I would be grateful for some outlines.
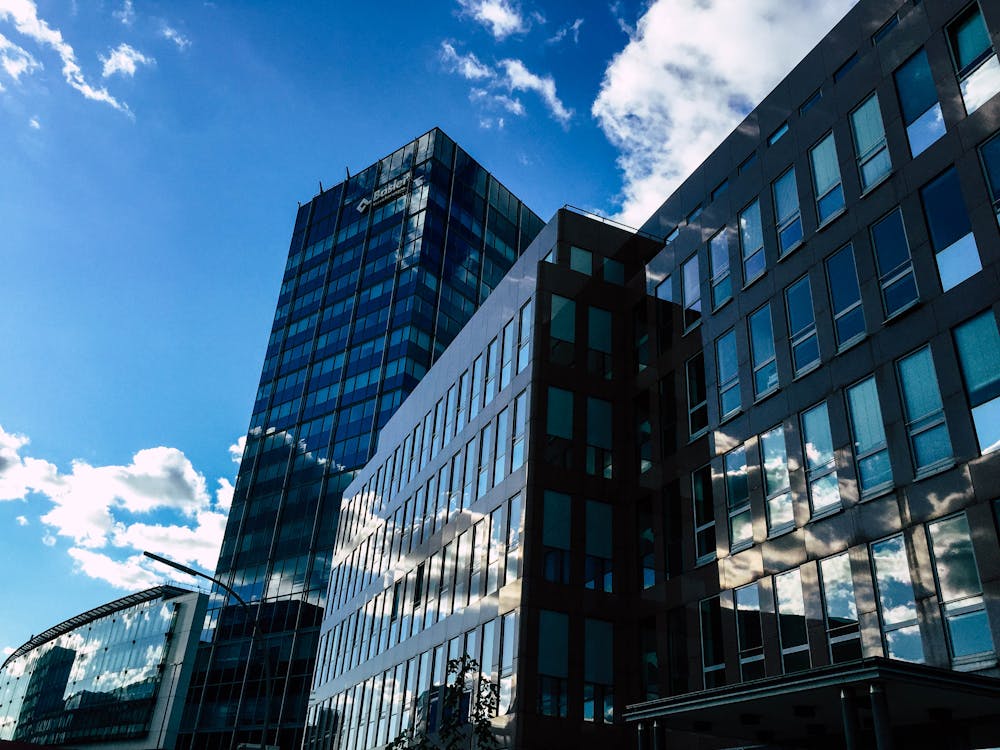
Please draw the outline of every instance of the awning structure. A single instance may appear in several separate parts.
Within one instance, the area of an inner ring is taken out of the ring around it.
[[[675,747],[775,746],[789,748],[864,750],[891,750],[895,748],[973,748],[1000,747],[1000,679],[881,658],[874,658],[631,705],[625,713],[626,722],[635,724],[638,750],[664,750]]]

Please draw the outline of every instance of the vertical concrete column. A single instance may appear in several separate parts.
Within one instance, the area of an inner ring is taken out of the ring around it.
[[[845,750],[857,750],[858,720],[856,699],[853,691],[846,687],[841,688],[840,695],[845,744]]]
[[[892,734],[887,702],[883,686],[873,682],[869,687],[870,699],[876,742],[876,750],[893,750]]]

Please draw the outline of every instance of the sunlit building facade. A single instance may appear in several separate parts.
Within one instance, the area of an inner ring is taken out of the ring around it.
[[[250,617],[218,591],[212,596],[197,669],[191,687],[180,748],[234,748],[245,742],[292,748],[300,747],[342,491],[375,450],[379,431],[540,229],[543,223],[502,185],[437,128],[334,187],[326,189],[298,210],[273,324],[216,574],[252,605]],[[252,639],[255,619],[259,638]]]
[[[77,747],[84,745],[116,750],[172,750],[175,746],[186,690],[191,676],[208,595],[170,586],[160,586],[110,602],[50,628],[13,651],[0,668],[0,740],[36,745]]]

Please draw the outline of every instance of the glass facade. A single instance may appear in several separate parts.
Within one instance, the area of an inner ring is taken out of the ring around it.
[[[259,742],[265,722],[273,732],[269,742],[285,747],[299,746],[329,578],[341,495],[355,473],[375,452],[378,432],[538,232],[543,222],[440,130],[433,130],[303,205],[298,211],[270,338],[216,574],[252,604],[274,676],[270,698],[261,673],[244,680],[232,670],[250,651],[251,622],[219,592],[213,593],[204,634],[204,654],[193,683],[180,747],[230,748],[247,741]],[[400,449],[396,465],[426,463],[445,430],[433,427],[434,414]],[[486,369],[497,369],[500,344],[484,352]],[[495,390],[496,381],[475,378],[478,389]]]

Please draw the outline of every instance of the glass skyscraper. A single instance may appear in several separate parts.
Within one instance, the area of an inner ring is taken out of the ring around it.
[[[300,747],[342,491],[375,451],[378,432],[542,227],[542,221],[442,132],[436,128],[359,173],[320,193],[299,209],[216,574],[251,603],[250,616],[219,591],[213,591],[178,748],[235,748],[243,742],[293,748]]]

